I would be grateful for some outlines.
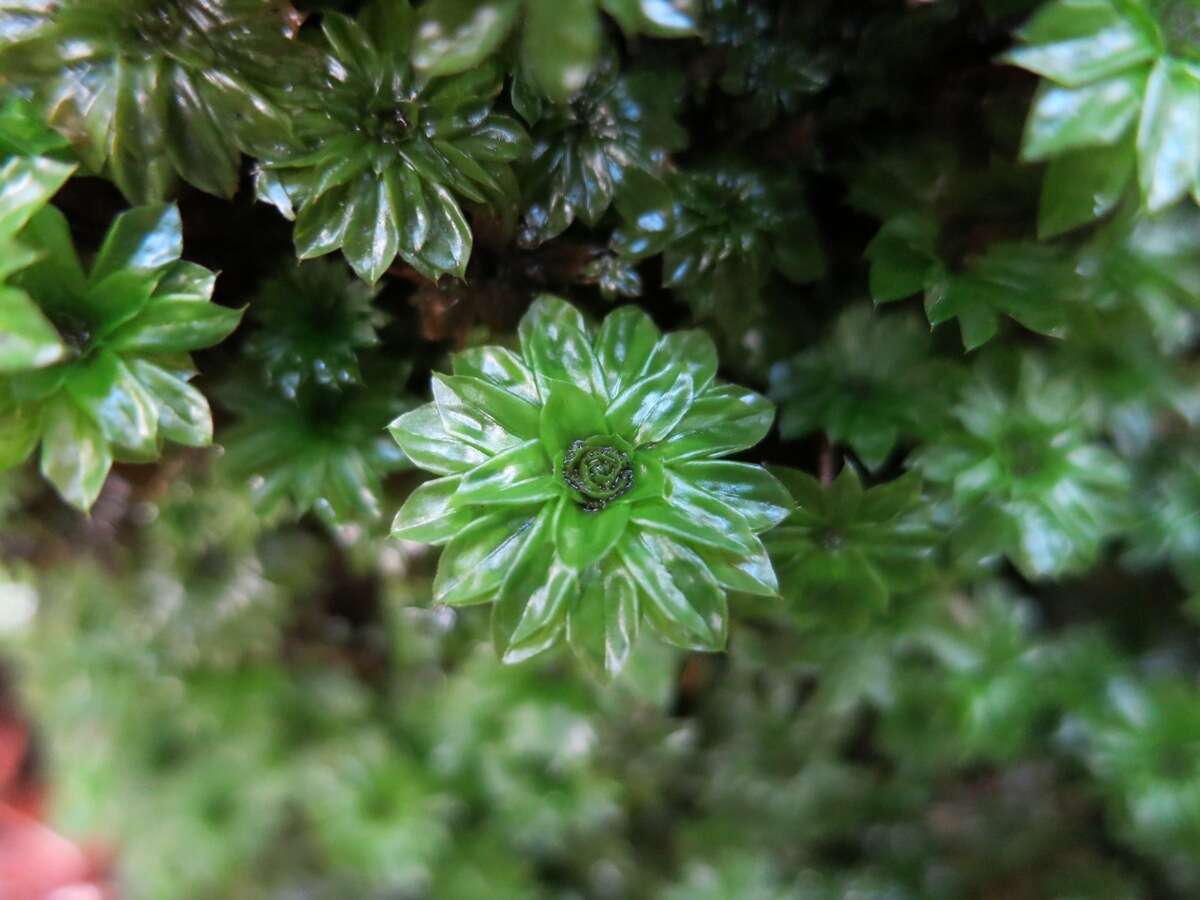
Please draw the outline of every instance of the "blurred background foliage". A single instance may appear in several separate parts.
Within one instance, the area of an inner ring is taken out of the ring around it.
[[[83,166],[53,198],[86,259],[130,200],[175,198],[188,260],[220,273],[211,298],[240,329],[194,354],[194,386],[213,406],[215,448],[153,446],[142,459],[117,461],[87,515],[66,505],[30,463],[0,472],[0,657],[36,740],[23,777],[51,787],[48,820],[62,833],[106,847],[120,896],[137,899],[620,900],[1121,900],[1200,897],[1200,396],[1196,350],[1200,289],[1200,211],[1191,195],[1200,160],[1200,10],[1192,0],[1053,0],[972,0],[516,1],[368,4],[369,48],[345,22],[365,4],[186,0],[186,28],[144,0],[62,0],[63,18],[38,1],[0,7],[0,154],[10,175],[34,156]],[[766,540],[782,597],[732,597],[728,652],[702,655],[643,641],[614,682],[596,681],[560,648],[513,667],[495,659],[485,613],[431,603],[436,552],[386,537],[388,518],[422,480],[383,429],[421,401],[452,352],[488,343],[513,346],[516,322],[537,292],[558,292],[596,318],[632,299],[665,328],[704,327],[721,347],[721,374],[771,395],[779,427],[743,459],[777,466],[796,507]],[[456,136],[412,162],[411,189],[445,219],[435,248],[409,205],[393,210],[383,151],[410,127],[375,102],[384,70],[416,98],[441,78],[433,121]],[[346,89],[372,116],[347,163],[338,146],[299,156],[288,121],[326,141],[319,89],[304,79],[365,57]],[[319,201],[352,177],[369,229]],[[25,414],[11,367],[0,370],[0,429]],[[173,86],[172,103],[137,105],[155,71]],[[37,294],[28,272],[2,287]],[[2,250],[17,232],[0,214]]]

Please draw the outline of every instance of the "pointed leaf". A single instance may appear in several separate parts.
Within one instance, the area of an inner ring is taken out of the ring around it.
[[[392,524],[391,534],[393,538],[439,545],[447,542],[477,517],[477,512],[469,509],[452,507],[450,502],[461,481],[459,476],[450,476],[426,482],[413,491],[399,510]]]
[[[458,439],[447,432],[435,403],[429,403],[402,415],[389,425],[389,432],[408,458],[418,467],[436,474],[449,475],[462,473],[486,461],[490,455]]]
[[[127,360],[131,372],[146,389],[154,401],[157,411],[159,433],[165,438],[190,447],[205,447],[211,444],[213,429],[211,410],[203,394],[187,382],[185,373],[174,372],[143,359]]]
[[[12,287],[0,286],[0,373],[15,372],[47,366],[59,360],[65,352],[65,348],[53,326],[42,314],[35,303],[22,291]]]
[[[495,599],[495,593],[517,559],[537,517],[527,512],[489,514],[477,519],[458,533],[446,546],[439,561],[433,587],[435,601],[452,605],[489,602]]]
[[[40,471],[66,502],[83,511],[89,510],[99,494],[112,464],[112,457],[107,443],[95,422],[64,395],[60,395],[44,409],[42,421],[43,432],[40,462]]]

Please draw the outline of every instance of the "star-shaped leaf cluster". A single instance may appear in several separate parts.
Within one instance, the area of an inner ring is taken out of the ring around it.
[[[374,356],[365,362],[360,383],[328,386],[310,380],[299,384],[290,397],[264,387],[260,378],[241,372],[220,387],[219,398],[240,420],[221,436],[227,451],[222,462],[230,476],[248,482],[256,509],[263,516],[297,517],[313,510],[327,525],[370,524],[380,516],[384,477],[409,465],[385,432],[386,425],[414,404],[403,388],[409,369]]]
[[[302,260],[341,250],[360,278],[376,283],[397,257],[431,279],[446,273],[463,277],[474,239],[459,199],[504,211],[517,206],[518,188],[510,164],[528,152],[528,137],[517,119],[492,110],[504,83],[504,70],[492,61],[463,74],[430,80],[414,71],[409,51],[415,16],[405,0],[375,0],[354,20],[333,11],[321,17],[324,40],[316,73],[295,89],[292,144],[261,155],[256,175],[256,194],[295,221],[294,237],[297,254]]]
[[[818,344],[771,368],[771,396],[780,406],[780,431],[785,439],[797,439],[814,432],[824,432],[828,439],[851,448],[868,469],[876,469],[887,460],[900,440],[936,435],[959,375],[955,367],[931,357],[931,342],[926,328],[910,316],[881,316],[867,307],[850,307],[838,318],[830,335]]]
[[[53,207],[42,207],[18,234],[19,243],[37,258],[12,279],[19,293],[6,288],[11,330],[0,339],[0,417],[3,421],[0,462],[5,467],[20,463],[41,443],[41,471],[67,502],[86,511],[96,499],[114,459],[145,462],[158,458],[164,439],[190,446],[206,446],[212,439],[212,419],[205,397],[188,383],[194,374],[188,352],[217,343],[236,327],[243,311],[210,303],[216,274],[183,259],[179,212],[172,204],[136,208],[117,216],[86,273],[75,251],[65,217]]]
[[[1113,452],[1090,437],[1079,389],[1068,379],[1052,377],[1037,357],[1026,356],[1018,362],[1008,357],[983,370],[961,391],[961,399],[953,411],[958,427],[917,451],[911,462],[931,482],[944,487],[952,495],[958,526],[954,539],[963,545],[1006,554],[1027,577],[1038,578],[1080,571],[1094,562],[1105,539],[1118,530],[1125,512],[1128,472]]]
[[[847,464],[829,486],[801,471],[776,467],[771,470],[787,487],[796,505],[786,519],[763,538],[779,578],[780,592],[800,622],[851,627],[864,624],[887,610],[893,595],[919,587],[928,577],[937,541],[922,500],[920,479],[913,472],[891,482],[865,489],[854,467]]]
[[[881,153],[858,172],[850,200],[883,220],[881,228],[866,248],[871,296],[876,303],[889,303],[922,293],[927,317],[933,327],[957,319],[965,348],[976,349],[996,336],[1004,316],[1035,332],[1058,335],[1065,324],[1064,304],[1078,294],[1078,280],[1069,255],[1061,248],[1025,239],[1018,220],[1028,179],[1025,173],[1001,165],[978,171],[961,163],[946,147],[934,144],[913,152]]]
[[[1118,215],[1098,229],[1076,255],[1076,269],[1084,280],[1089,304],[1106,311],[1126,306],[1136,307],[1145,321],[1141,328],[1152,333],[1163,351],[1174,352],[1187,347],[1197,334],[1195,311],[1200,302],[1200,210],[1190,206],[1180,206],[1157,215],[1140,214],[1132,210]]]
[[[1200,757],[1195,750],[1200,743],[1200,707],[1196,705],[1194,685],[1178,678],[1160,677],[1142,681],[1119,676],[1110,682],[1104,701],[1094,709],[1082,709],[1069,718],[1065,732],[1077,744],[1087,765],[1099,778],[1119,819],[1136,842],[1167,858],[1181,853],[1189,855],[1200,838]]]
[[[520,168],[524,211],[520,240],[533,247],[561,234],[577,219],[590,226],[596,226],[617,198],[627,195],[640,209],[656,201],[664,206],[670,199],[661,177],[666,153],[684,147],[688,137],[674,117],[680,90],[679,77],[653,70],[622,73],[616,59],[608,54],[581,91],[566,104],[548,105],[530,90],[519,69],[513,91],[514,104],[534,129],[531,159]]]
[[[1200,50],[1196,38],[1200,24],[1200,9],[1189,0],[1057,0],[1042,7],[1020,31],[1022,45],[1007,53],[1006,60],[1044,77],[1028,118],[1021,150],[1027,160],[1054,160],[1048,170],[1046,191],[1051,203],[1063,195],[1094,198],[1092,216],[1109,211],[1136,173],[1142,202],[1151,211],[1166,209],[1190,192],[1200,197]],[[1086,207],[1079,207],[1074,218],[1085,222]]]
[[[230,197],[237,187],[241,153],[259,153],[287,138],[290,122],[279,106],[279,95],[296,55],[290,43],[301,16],[287,3],[257,0],[15,0],[0,7],[0,76],[31,88],[35,106],[50,125],[67,137],[89,169],[109,175],[129,200],[137,204],[163,200],[172,189],[176,175],[204,191]]]
[[[257,327],[245,344],[246,355],[262,362],[264,379],[291,399],[306,382],[326,387],[362,384],[358,353],[380,344],[376,329],[383,321],[383,314],[371,306],[376,292],[351,274],[340,262],[316,260],[298,265],[290,264],[278,275],[267,280],[252,298],[249,315]]]
[[[430,76],[456,74],[473,69],[497,51],[519,27],[520,31],[520,60],[539,93],[555,102],[564,102],[583,87],[603,53],[601,9],[614,19],[629,39],[642,34],[658,37],[685,37],[697,34],[699,0],[569,0],[559,3],[545,3],[538,0],[434,0],[422,6],[414,43],[414,60],[419,70]]]
[[[804,99],[818,93],[828,85],[836,66],[834,56],[828,50],[810,46],[803,38],[815,30],[813,20],[829,14],[820,3],[784,6],[773,10],[767,3],[712,0],[707,23],[710,42],[723,51],[723,66],[716,83],[723,92],[736,99],[731,108],[757,128],[769,127],[781,115],[792,115],[798,112]]]
[[[662,255],[662,285],[679,293],[698,317],[715,320],[732,335],[739,334],[746,319],[758,309],[758,295],[775,271],[794,284],[820,279],[825,270],[825,257],[804,197],[795,181],[740,165],[725,165],[677,173],[668,180],[669,191],[665,198],[657,191],[639,191],[621,210],[625,222],[613,237],[613,247],[623,256],[636,261]]]
[[[633,307],[620,307],[594,328],[574,307],[559,298],[542,296],[519,324],[520,354],[500,347],[477,347],[455,355],[452,375],[433,375],[433,401],[397,419],[390,431],[414,464],[442,476],[417,488],[396,516],[394,537],[445,545],[434,586],[434,599],[452,605],[493,602],[492,632],[498,650],[508,662],[526,659],[564,638],[583,659],[612,673],[623,667],[643,622],[670,644],[708,650],[723,648],[727,631],[726,590],[773,595],[777,584],[759,534],[777,523],[791,507],[786,490],[760,466],[720,459],[759,442],[769,428],[775,411],[761,395],[716,379],[717,355],[711,339],[697,330],[662,335],[646,314]]]

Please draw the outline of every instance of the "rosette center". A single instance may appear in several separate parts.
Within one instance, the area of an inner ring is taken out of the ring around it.
[[[576,492],[576,500],[583,509],[597,512],[627,492],[633,485],[634,473],[629,455],[605,437],[594,437],[584,440],[576,440],[569,445],[565,453],[563,463],[563,478],[566,484]]]

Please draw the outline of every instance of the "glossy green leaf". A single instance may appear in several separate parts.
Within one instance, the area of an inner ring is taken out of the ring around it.
[[[545,452],[551,456],[564,452],[573,441],[586,439],[609,431],[604,415],[603,407],[594,396],[570,383],[546,379],[543,383],[547,396],[540,415],[540,438]]]
[[[452,507],[451,502],[461,480],[457,475],[427,481],[414,490],[408,497],[396,515],[391,528],[391,537],[400,539],[440,545],[449,541],[475,518],[475,513],[468,509]]]
[[[583,87],[599,52],[601,33],[594,0],[565,0],[559,3],[552,0],[527,0],[525,28],[522,43],[522,59],[544,94],[555,102],[561,102]]]
[[[665,439],[676,428],[692,406],[694,395],[692,377],[672,369],[664,369],[632,384],[612,401],[604,415],[615,433],[629,435],[636,445],[652,444]]]
[[[491,454],[478,449],[472,444],[462,442],[446,430],[436,403],[429,403],[402,415],[393,422],[388,429],[394,439],[409,459],[422,468],[440,475],[450,475],[462,473],[486,461]]]
[[[743,594],[768,597],[776,597],[779,593],[778,579],[768,552],[763,543],[756,538],[755,552],[750,555],[724,555],[718,554],[706,555],[706,563],[713,577],[723,588]]]
[[[13,157],[0,165],[0,235],[10,236],[26,224],[35,213],[47,203],[74,171],[74,166],[48,159]]]
[[[658,329],[648,315],[637,306],[622,306],[604,318],[596,338],[596,356],[601,369],[608,398],[615,399],[642,374],[661,336]]]
[[[545,390],[543,382],[547,379],[572,383],[584,389],[600,389],[602,379],[587,323],[576,309],[561,299],[544,294],[536,300],[520,323],[518,331],[524,358],[537,377],[544,396]]]
[[[1029,116],[1022,145],[1023,158],[1033,161],[1042,160],[1071,150],[1116,144],[1137,119],[1147,85],[1146,72],[1132,72],[1077,88],[1067,88],[1045,85],[1039,89]]]
[[[378,281],[396,256],[399,244],[399,234],[396,222],[396,213],[392,208],[386,184],[383,180],[368,179],[360,185],[358,193],[352,196],[353,210],[348,221],[342,245],[347,259],[358,275],[370,284]]]
[[[46,406],[42,413],[43,434],[40,461],[40,473],[51,483],[66,502],[85,512],[90,508],[100,493],[112,463],[111,451],[97,424],[68,398],[63,396]]]
[[[1053,159],[1047,168],[1038,213],[1038,234],[1041,239],[1055,237],[1107,215],[1115,209],[1133,178],[1136,161],[1135,150],[1132,140],[1124,140],[1110,147],[1099,147],[1076,151]]]
[[[144,359],[132,359],[127,363],[133,375],[146,389],[154,403],[157,412],[158,432],[162,437],[186,446],[203,447],[211,445],[213,432],[212,416],[207,400],[196,388],[189,384],[185,373],[175,372]]]
[[[0,409],[0,472],[21,464],[31,455],[41,436],[41,422],[42,410],[40,406],[18,406],[10,409]]]
[[[40,258],[20,272],[19,281],[38,301],[40,305],[74,313],[82,316],[86,305],[81,301],[87,291],[87,281],[75,250],[67,220],[56,208],[50,206],[42,209],[33,216],[20,234],[21,244],[30,248]]]
[[[585,511],[569,496],[564,495],[559,501],[554,515],[553,526],[556,546],[560,557],[567,566],[579,571],[602,561],[621,538],[630,520],[631,504],[612,504],[599,511]]]
[[[642,608],[654,628],[664,640],[686,649],[720,649],[724,645],[726,625],[723,594],[695,556],[678,545],[652,544],[631,528],[619,542],[616,550],[639,589]]]
[[[182,228],[178,209],[173,203],[134,208],[117,216],[109,229],[93,263],[89,276],[89,284],[96,285],[115,273],[127,271],[150,273],[178,259],[182,253]]]
[[[543,514],[533,523],[523,545],[512,560],[500,586],[491,621],[493,641],[499,655],[507,662],[517,662],[539,653],[554,643],[564,623],[567,602],[575,583],[575,576],[557,561],[546,540],[549,527],[549,517]]]
[[[65,383],[66,389],[78,407],[97,423],[105,440],[114,445],[151,458],[155,455],[158,424],[157,408],[151,395],[116,354],[108,350],[101,350],[85,364],[74,368]]]
[[[1144,202],[1152,212],[1164,209],[1187,194],[1200,173],[1200,69],[1169,59],[1163,59],[1156,64],[1148,80],[1137,133],[1137,146],[1139,179]]]
[[[435,374],[432,382],[434,398],[446,432],[490,454],[512,446],[520,441],[536,438],[539,434],[539,417],[537,407],[506,391],[487,382],[466,376],[447,376]]]
[[[440,558],[434,585],[434,597],[437,602],[458,605],[493,601],[494,594],[518,557],[536,518],[526,512],[491,514],[477,518],[450,540]]]
[[[1064,85],[1077,86],[1117,73],[1153,59],[1158,52],[1153,35],[1145,32],[1136,21],[1123,15],[1119,5],[1102,0],[1060,0],[1046,5],[1023,30],[1021,35],[1028,44],[1007,53],[1007,60]]]
[[[530,440],[496,453],[492,458],[464,474],[453,502],[454,506],[477,505],[528,505],[551,499],[562,493],[563,488],[554,477],[550,462],[539,440]]]
[[[636,584],[628,574],[619,568],[609,567],[593,574],[585,590],[578,594],[567,615],[567,639],[576,654],[597,669],[614,676],[623,669],[637,640],[641,615]]]
[[[792,501],[783,485],[761,466],[745,463],[703,460],[683,463],[673,467],[673,471],[683,480],[720,499],[740,514],[754,532],[768,530],[787,516],[792,506]]]
[[[453,373],[482,379],[506,390],[533,404],[539,403],[539,395],[533,372],[521,358],[505,347],[482,346],[467,349],[455,354],[453,360]]]
[[[513,27],[520,9],[519,0],[479,3],[472,0],[436,0],[421,7],[421,19],[417,29],[413,52],[413,64],[419,69],[434,77],[464,71],[476,65],[499,47]]]
[[[774,406],[762,395],[734,385],[715,385],[699,396],[668,437],[655,452],[665,460],[683,460],[706,456],[723,456],[755,445],[765,437],[774,419]]]
[[[244,309],[233,309],[210,303],[198,303],[188,300],[152,299],[135,318],[116,329],[107,339],[108,345],[120,352],[171,353],[184,352],[211,346],[226,338],[240,323]]]
[[[695,487],[680,477],[669,475],[667,497],[663,500],[636,504],[633,513],[633,521],[646,529],[667,534],[687,542],[735,554],[753,553],[755,546],[753,534],[748,524],[735,509],[722,500]]]
[[[41,313],[36,305],[23,291],[10,287],[0,287],[0,373],[19,371],[46,366],[59,360],[64,353],[65,349],[56,331]]]

